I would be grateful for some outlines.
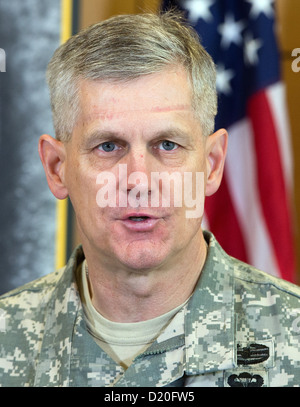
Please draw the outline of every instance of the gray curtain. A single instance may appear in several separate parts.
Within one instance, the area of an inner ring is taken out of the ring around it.
[[[55,264],[55,230],[56,202],[48,188],[42,166],[38,154],[38,138],[43,133],[54,135],[48,92],[45,79],[46,66],[60,40],[60,0],[0,0],[0,48],[6,52],[6,72],[0,72],[0,232],[0,253],[1,257],[0,278],[0,294],[53,271]]]

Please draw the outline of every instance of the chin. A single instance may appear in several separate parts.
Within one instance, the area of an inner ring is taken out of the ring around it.
[[[135,270],[144,271],[160,267],[164,262],[167,257],[167,253],[165,253],[160,246],[155,248],[151,247],[147,247],[143,244],[141,248],[140,245],[136,245],[129,247],[123,255],[118,256],[120,261],[129,268]]]
[[[146,271],[152,269],[159,268],[164,262],[164,258],[161,258],[161,256],[154,256],[153,254],[149,255],[145,255],[141,253],[141,255],[126,257],[123,262],[127,267],[133,270],[142,271]]]

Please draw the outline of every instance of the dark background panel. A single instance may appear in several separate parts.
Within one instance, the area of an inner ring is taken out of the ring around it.
[[[60,40],[60,0],[0,0],[0,48],[4,49],[6,54],[6,72],[0,72],[0,186],[1,190],[0,207],[0,250],[1,256],[0,279],[0,294],[48,273],[54,271],[55,220],[56,201],[49,190],[38,154],[38,138],[43,133],[54,135],[48,92],[45,79],[46,66]]]

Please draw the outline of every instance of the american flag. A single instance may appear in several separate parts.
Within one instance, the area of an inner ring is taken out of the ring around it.
[[[215,195],[206,199],[204,226],[212,231],[224,249],[231,255],[271,274],[294,282],[295,272],[294,234],[292,215],[292,160],[289,128],[285,103],[284,87],[280,75],[280,61],[276,38],[275,9],[273,0],[169,0],[163,2],[163,10],[175,6],[186,13],[187,18],[197,31],[204,46],[213,58],[217,66],[217,87],[219,98],[219,110],[216,119],[216,129],[225,127],[229,133],[229,144],[224,176],[220,189]]]

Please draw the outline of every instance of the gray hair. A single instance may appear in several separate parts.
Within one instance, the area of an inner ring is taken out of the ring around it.
[[[65,142],[69,140],[79,114],[79,80],[128,81],[146,75],[159,72],[171,65],[182,65],[186,70],[192,85],[193,95],[193,107],[202,127],[202,132],[206,136],[212,133],[214,128],[214,120],[217,110],[216,77],[215,66],[211,58],[200,43],[197,33],[183,21],[182,16],[176,12],[157,14],[119,15],[93,25],[73,36],[56,50],[48,66],[47,73],[47,79],[49,87],[54,126],[57,139]]]

